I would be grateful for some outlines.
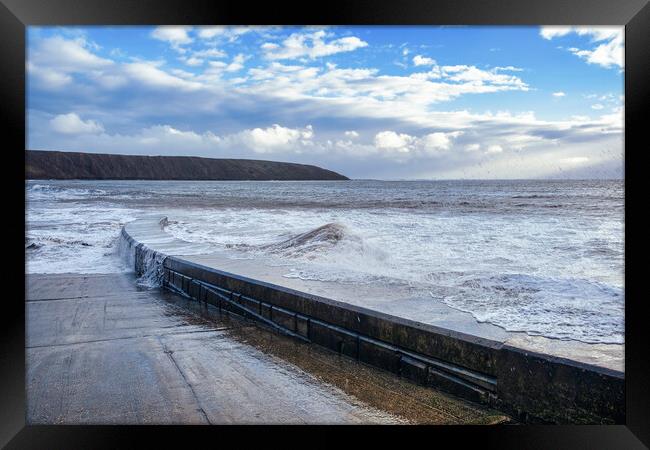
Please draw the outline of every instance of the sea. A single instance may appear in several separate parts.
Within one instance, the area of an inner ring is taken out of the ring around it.
[[[371,286],[377,297],[407,288],[419,304],[441,304],[471,314],[478,322],[493,324],[508,331],[588,343],[624,344],[624,185],[622,180],[392,181],[359,180],[318,182],[188,181],[63,181],[31,180],[26,182],[26,273],[108,273],[133,271],[120,256],[120,230],[124,225],[145,215],[158,214],[168,217],[165,231],[184,241],[204,246],[204,253],[218,252],[223,258],[245,261],[279,271],[282,279],[312,281],[336,291],[354,292],[354,287]],[[391,314],[408,314],[411,302],[391,303]],[[417,319],[428,323],[427,309],[419,306]]]

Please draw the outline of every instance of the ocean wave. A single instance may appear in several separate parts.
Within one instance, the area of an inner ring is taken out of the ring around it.
[[[531,203],[517,203],[512,205],[513,207],[520,208],[562,208],[567,206],[568,205],[560,204],[541,204],[539,205]]]
[[[351,240],[359,240],[359,238],[350,234],[347,230],[345,226],[337,223],[329,223],[303,233],[296,234],[283,241],[271,244],[259,246],[260,249],[273,253],[280,253],[287,256],[299,256],[314,255],[330,249],[335,246],[339,245],[344,239]]]
[[[68,239],[50,236],[38,236],[36,237],[31,237],[26,239],[25,249],[37,249],[45,246],[49,244],[55,244],[67,246],[79,246],[90,247],[94,245],[83,240],[75,239]]]
[[[265,244],[229,243],[225,245],[226,248],[249,252],[263,253],[293,258],[300,257],[305,257],[309,259],[315,258],[333,250],[338,247],[351,246],[358,248],[363,247],[363,241],[361,237],[353,233],[345,226],[339,223],[327,223],[327,224],[311,229],[305,232],[292,234],[276,242]]]
[[[448,285],[446,295],[435,296],[444,303],[456,309],[471,313],[480,322],[487,322],[501,327],[508,331],[539,335],[561,339],[571,339],[591,343],[624,343],[624,322],[622,318],[624,306],[624,293],[622,288],[591,280],[575,278],[546,277],[515,273],[497,275],[469,273],[451,278],[442,274],[436,281]]]
[[[34,184],[32,185],[28,185],[27,187],[27,191],[46,191],[59,190],[61,189],[50,185]]]
[[[520,199],[528,199],[547,198],[552,198],[556,196],[554,195],[549,195],[535,194],[532,194],[528,195],[516,195],[511,197],[511,198]]]
[[[41,185],[37,184],[28,186],[26,190],[28,199],[32,201],[55,201],[78,200],[85,200],[83,199],[94,200],[106,196],[109,194],[106,190],[94,188],[67,188],[63,186]]]

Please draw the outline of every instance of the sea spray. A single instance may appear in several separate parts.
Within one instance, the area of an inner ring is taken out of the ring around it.
[[[159,287],[162,285],[163,275],[163,263],[167,256],[160,252],[155,251],[141,244],[137,246],[135,253],[135,270],[138,277],[137,283],[141,286],[153,288],[154,287]]]
[[[258,246],[259,250],[265,251],[270,253],[281,254],[288,257],[296,257],[305,256],[311,259],[320,256],[318,255],[329,250],[341,243],[349,234],[345,226],[338,223],[328,223],[306,232],[297,234],[290,237],[279,242]]]
[[[131,270],[136,273],[138,285],[145,287],[159,287],[162,285],[163,271],[163,263],[166,255],[160,252],[155,251],[144,245],[138,243],[123,229],[120,235],[118,246],[118,252],[119,256]]]
[[[123,261],[130,270],[134,270],[135,266],[135,247],[137,244],[128,234],[123,228],[118,239],[117,252],[118,257]]]

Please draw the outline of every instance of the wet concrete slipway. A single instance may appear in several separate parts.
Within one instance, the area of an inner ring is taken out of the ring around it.
[[[27,422],[31,424],[326,424],[491,424],[509,421],[501,413],[413,383],[321,348],[286,337],[255,324],[161,289],[145,289],[138,286],[133,274],[88,275],[50,275],[28,274],[26,281],[27,292],[26,305]]]

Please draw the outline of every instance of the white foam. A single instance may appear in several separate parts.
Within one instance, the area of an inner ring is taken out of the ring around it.
[[[123,224],[136,219],[137,211],[122,208],[52,207],[35,208],[30,206],[27,211],[26,250],[26,269],[28,273],[113,273],[131,270],[119,256],[119,234]]]
[[[430,291],[438,301],[472,314],[480,321],[493,323],[511,331],[520,331],[561,339],[571,338],[588,342],[621,343],[624,337],[621,252],[613,258],[584,257],[585,242],[598,236],[599,244],[615,251],[616,227],[611,225],[590,228],[564,220],[541,218],[464,215],[425,215],[400,212],[342,211],[287,210],[281,211],[226,209],[214,213],[184,214],[171,220],[168,231],[180,238],[195,242],[210,242],[235,257],[264,258],[264,264],[284,265],[286,278],[343,284],[380,284],[389,289],[400,284],[422,289],[420,294],[428,297]],[[300,239],[329,223],[335,223],[342,236],[331,242],[316,233],[315,239],[305,242]],[[573,234],[571,228],[581,226],[580,234]]]

